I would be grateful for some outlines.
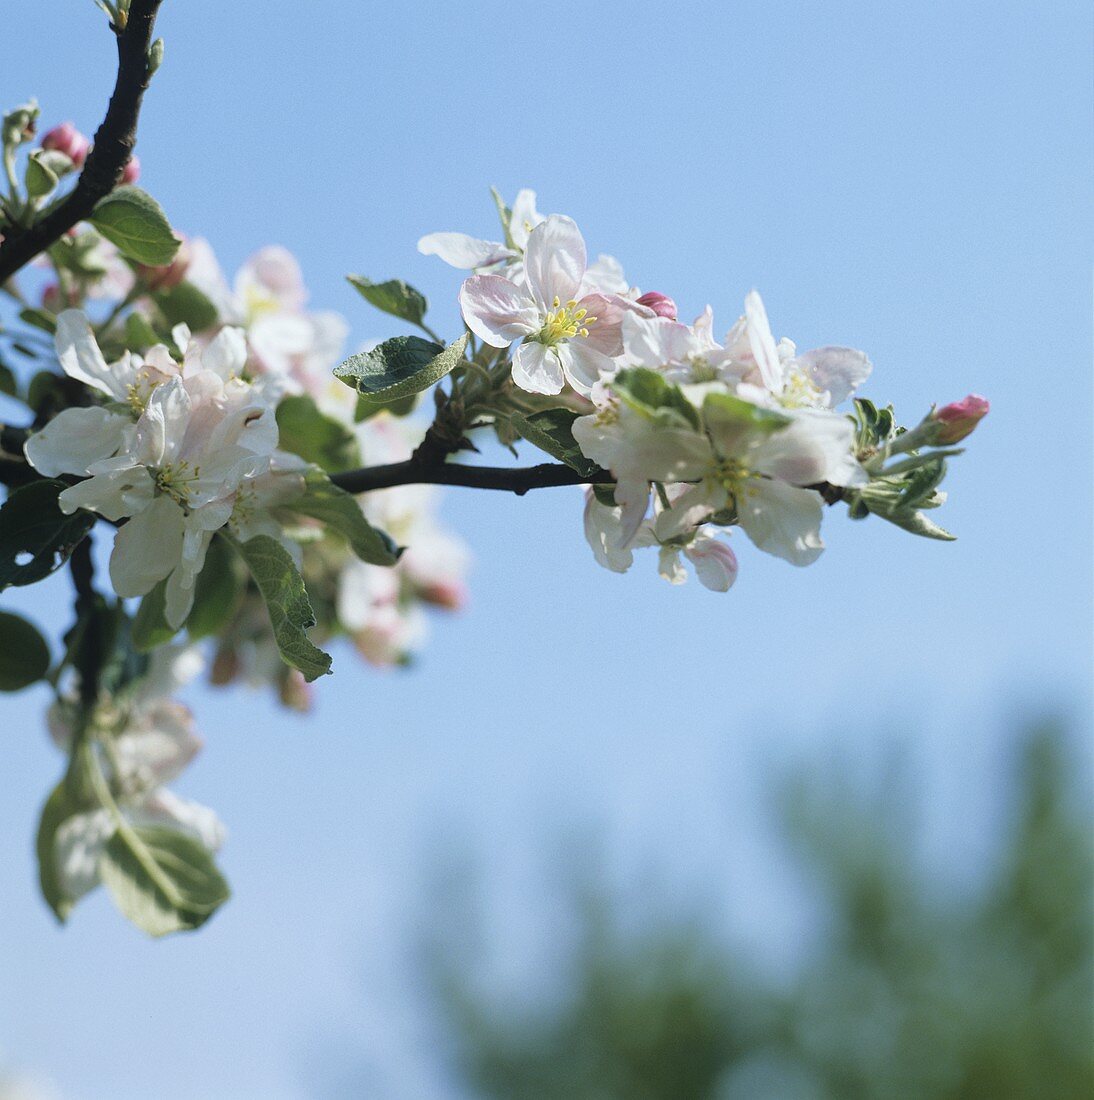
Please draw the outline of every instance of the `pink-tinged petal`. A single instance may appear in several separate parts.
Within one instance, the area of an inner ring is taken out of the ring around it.
[[[566,378],[577,392],[588,397],[593,386],[605,375],[612,373],[617,365],[613,360],[596,349],[585,338],[577,337],[558,346],[557,350]]]
[[[137,424],[136,439],[136,451],[142,464],[153,467],[158,467],[169,463],[177,456],[191,412],[191,398],[179,376],[155,388]]]
[[[627,316],[636,316],[649,319],[652,315],[651,311],[629,300],[616,295],[590,294],[579,300],[577,308],[587,310],[585,324],[589,331],[588,342],[603,354],[613,357],[622,355],[624,349],[622,323]]]
[[[586,250],[583,238],[575,222],[564,215],[551,215],[530,233],[525,255],[525,273],[531,293],[543,308],[551,309],[556,298],[563,304],[577,298],[586,267]]]
[[[830,406],[838,405],[848,398],[869,376],[872,370],[872,363],[864,352],[847,347],[829,346],[810,350],[797,357],[798,365],[821,391],[828,393]]]
[[[562,364],[555,348],[532,342],[525,342],[520,345],[513,358],[512,376],[516,385],[528,392],[551,395],[561,392],[565,383],[565,376]]]
[[[808,486],[822,482],[842,486],[859,486],[868,482],[868,476],[854,456],[855,429],[847,417],[827,410],[802,410],[797,413],[789,425],[765,438],[754,447],[749,461],[752,468],[764,474],[795,485]]]
[[[140,514],[133,517],[118,530],[110,560],[110,575],[115,592],[122,597],[143,596],[160,581],[169,576],[179,563],[182,550],[184,519],[182,509],[168,496],[159,496]]]
[[[765,387],[775,394],[781,392],[783,387],[783,374],[776,347],[764,305],[758,292],[752,290],[745,298],[745,312],[749,345],[758,367],[762,381]]]
[[[652,291],[641,295],[636,299],[637,303],[652,310],[656,316],[675,322],[678,318],[678,310],[674,300],[661,292]]]
[[[478,239],[462,233],[452,232],[440,232],[423,236],[418,243],[418,251],[424,255],[435,255],[451,266],[462,269],[474,269],[486,267],[505,259],[513,258],[518,254],[501,243]]]
[[[693,564],[698,578],[703,585],[712,591],[727,592],[737,578],[738,566],[736,555],[730,546],[721,540],[700,535],[689,546],[684,549],[684,553]]]
[[[616,482],[614,494],[616,502],[621,508],[615,543],[616,548],[621,549],[630,546],[638,534],[649,507],[650,487],[648,481],[639,478],[623,477]]]
[[[495,275],[475,275],[464,281],[459,294],[460,310],[469,329],[490,346],[501,348],[506,347],[514,340],[538,331],[541,325],[540,312],[524,291],[505,278]]]

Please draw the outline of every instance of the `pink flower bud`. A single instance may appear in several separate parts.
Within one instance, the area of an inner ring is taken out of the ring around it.
[[[419,598],[425,602],[437,607],[454,611],[459,610],[466,604],[467,596],[466,586],[457,581],[435,582],[420,587],[418,591]]]
[[[140,174],[140,162],[136,155],[132,155],[124,168],[121,179],[121,184],[132,184],[136,182]]]
[[[651,291],[642,295],[637,299],[637,303],[651,309],[659,317],[675,321],[678,317],[677,306],[673,299],[659,292]]]
[[[44,134],[41,141],[41,146],[45,149],[60,152],[67,156],[78,167],[83,165],[90,147],[89,139],[84,135],[70,122],[66,121],[51,129]]]
[[[990,406],[987,399],[973,393],[960,401],[954,402],[934,411],[931,418],[938,423],[936,439],[938,443],[945,444],[956,443],[971,434],[979,422],[989,411]]]
[[[156,266],[137,265],[137,272],[148,285],[151,290],[167,290],[178,286],[185,278],[191,263],[191,251],[187,240],[184,238],[173,260],[168,265]]]

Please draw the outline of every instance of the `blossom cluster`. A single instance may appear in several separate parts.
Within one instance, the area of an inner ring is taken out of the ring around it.
[[[504,242],[485,241],[454,233],[431,234],[419,241],[419,250],[473,271],[460,288],[459,301],[466,327],[487,346],[510,354],[512,384],[533,395],[560,396],[580,412],[570,430],[581,455],[610,473],[613,486],[588,490],[584,530],[598,562],[613,571],[626,571],[637,548],[658,547],[661,574],[673,584],[684,581],[681,553],[693,563],[701,583],[720,592],[729,588],[737,577],[736,555],[716,534],[738,525],[759,549],[802,567],[815,561],[824,548],[820,528],[826,493],[851,500],[879,472],[877,439],[862,441],[851,417],[838,410],[871,375],[872,363],[864,351],[831,345],[802,352],[788,339],[775,340],[760,294],[748,292],[742,313],[719,343],[709,305],[691,324],[681,323],[671,297],[628,286],[618,260],[602,255],[590,266],[585,240],[572,218],[537,213],[534,192],[522,191],[510,211],[503,210]],[[987,411],[986,400],[973,396],[931,415],[932,423],[956,425],[922,440],[930,446],[958,441]]]
[[[865,352],[836,345],[804,351],[773,334],[760,294],[748,291],[741,316],[718,338],[710,305],[689,325],[668,293],[634,287],[612,255],[591,256],[572,218],[538,212],[535,192],[522,189],[510,207],[494,192],[501,225],[497,240],[444,231],[421,237],[418,248],[467,273],[456,296],[465,331],[447,345],[428,325],[426,296],[401,280],[348,279],[368,303],[421,333],[368,344],[342,360],[350,326],[338,313],[312,309],[298,261],[282,246],[263,247],[229,280],[206,239],[176,234],[152,198],[137,188],[135,160],[121,186],[36,261],[37,288],[4,288],[19,304],[19,321],[51,335],[54,364],[25,379],[0,373],[0,389],[27,410],[16,456],[0,437],[8,497],[0,514],[0,586],[35,583],[71,559],[76,615],[57,665],[32,624],[0,611],[0,682],[20,687],[45,679],[56,689],[48,725],[69,766],[43,810],[38,847],[45,899],[60,918],[100,881],[126,915],[154,935],[200,926],[225,899],[228,889],[211,859],[225,833],[213,811],[176,797],[168,786],[201,747],[193,718],[174,693],[204,663],[213,684],[269,685],[283,704],[303,711],[313,705],[312,682],[331,669],[325,646],[338,639],[374,666],[404,666],[424,644],[430,608],[453,612],[465,605],[468,550],[438,519],[438,483],[525,490],[538,485],[584,486],[584,533],[599,565],[625,573],[638,550],[656,549],[660,575],[677,585],[692,571],[710,590],[727,591],[738,577],[738,560],[726,537],[735,526],[760,550],[802,567],[820,555],[824,508],[842,502],[854,519],[875,515],[917,535],[951,538],[925,514],[942,503],[946,462],[989,409],[976,395],[945,406],[905,430],[892,411],[857,395],[873,369]],[[33,220],[89,156],[88,139],[67,122],[48,131],[27,158],[24,193],[11,195],[0,216]],[[527,468],[466,466],[451,457],[483,446],[488,431],[508,450],[530,444],[555,461]],[[36,104],[6,115],[2,134],[7,164],[35,137]],[[112,536],[108,596],[97,589],[89,539],[94,529]]]

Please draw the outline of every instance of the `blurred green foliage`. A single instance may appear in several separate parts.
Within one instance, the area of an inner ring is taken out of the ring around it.
[[[1094,1095],[1091,829],[1071,752],[1060,729],[1046,724],[1024,736],[1006,808],[1005,832],[989,882],[959,898],[943,898],[937,877],[916,864],[906,776],[879,775],[865,787],[832,768],[795,775],[783,787],[778,812],[785,837],[816,889],[822,931],[791,983],[766,975],[754,960],[727,946],[713,922],[673,917],[650,923],[585,878],[572,895],[576,934],[557,996],[518,998],[483,989],[481,961],[442,938],[432,945],[430,971],[458,1079],[475,1095],[502,1100],[960,1100],[1084,1100]]]

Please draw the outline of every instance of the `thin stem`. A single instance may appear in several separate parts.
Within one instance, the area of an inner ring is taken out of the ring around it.
[[[132,152],[142,98],[149,81],[148,56],[155,19],[162,0],[132,0],[124,30],[115,27],[119,60],[116,83],[103,121],[95,135],[93,146],[73,190],[41,219],[23,231],[11,226],[0,246],[0,283],[4,283],[31,260],[57,240],[68,230],[91,214],[97,203],[115,187]]]

